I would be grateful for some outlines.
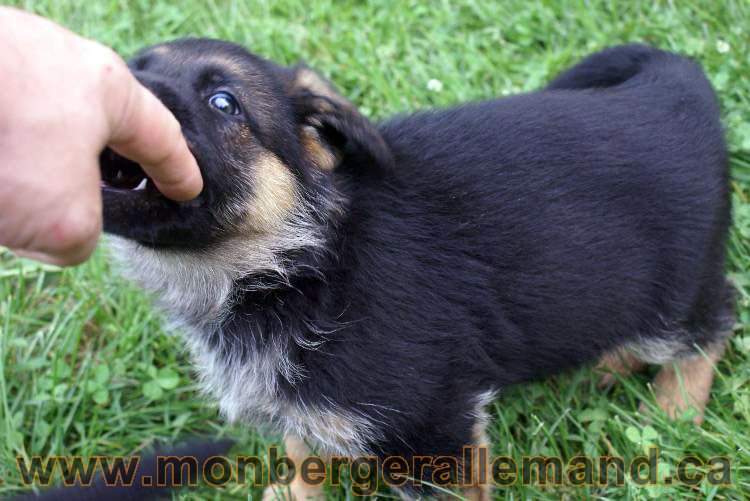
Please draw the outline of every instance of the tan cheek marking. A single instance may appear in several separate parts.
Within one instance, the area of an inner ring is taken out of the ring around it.
[[[249,227],[255,231],[268,232],[279,229],[298,203],[298,192],[296,182],[292,174],[279,158],[270,153],[264,153],[254,165],[252,176],[252,184],[254,188],[254,192],[248,208],[246,220]]]
[[[310,159],[319,169],[326,171],[332,170],[336,165],[338,161],[337,156],[323,144],[317,131],[313,127],[307,126],[302,128],[301,139],[303,147]]]
[[[657,374],[653,383],[657,405],[671,418],[675,418],[691,406],[698,411],[698,415],[693,419],[696,424],[700,424],[703,420],[705,408],[709,398],[713,380],[715,364],[721,359],[725,348],[725,342],[719,342],[709,347],[704,353],[689,358],[685,358],[663,366]]]

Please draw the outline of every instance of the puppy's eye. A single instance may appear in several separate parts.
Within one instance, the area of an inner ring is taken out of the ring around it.
[[[210,96],[208,101],[211,106],[224,113],[232,115],[238,115],[240,111],[239,105],[236,99],[230,94],[224,91],[219,91]]]

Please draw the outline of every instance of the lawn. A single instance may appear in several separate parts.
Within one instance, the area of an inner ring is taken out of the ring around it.
[[[617,455],[632,459],[653,444],[660,448],[660,476],[671,473],[680,456],[728,456],[732,461],[732,486],[666,486],[526,487],[518,485],[493,491],[501,499],[645,499],[660,496],[730,499],[750,498],[750,384],[750,146],[750,37],[750,4],[747,0],[666,2],[653,0],[564,2],[542,0],[382,1],[287,0],[247,2],[186,2],[47,0],[16,3],[49,17],[82,34],[111,46],[126,58],[142,47],[180,36],[206,36],[236,41],[275,61],[289,64],[304,60],[331,78],[366,114],[377,119],[399,112],[533,90],[582,56],[594,50],[627,41],[641,41],[684,53],[701,61],[720,95],[731,153],[734,217],[728,273],[738,286],[738,320],[728,353],[719,366],[706,420],[701,427],[638,411],[640,401],[653,402],[647,376],[633,376],[607,393],[595,388],[590,370],[582,370],[542,383],[511,389],[495,401],[490,431],[494,455],[529,456]],[[212,403],[199,394],[179,338],[165,331],[162,320],[139,291],[122,280],[110,268],[104,243],[91,261],[79,268],[62,270],[15,259],[0,250],[0,439],[0,498],[22,492],[15,456],[131,454],[155,442],[197,433],[238,438],[237,454],[259,454],[278,438],[223,423]],[[182,494],[187,499],[247,499],[258,496],[260,489],[235,486]],[[332,499],[352,497],[343,489],[330,491]]]

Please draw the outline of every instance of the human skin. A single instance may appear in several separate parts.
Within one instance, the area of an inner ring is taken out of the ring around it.
[[[21,255],[57,265],[76,265],[92,255],[102,228],[102,205],[98,156],[105,146],[140,164],[162,194],[177,201],[191,200],[201,192],[203,183],[196,161],[190,152],[177,121],[165,106],[131,75],[122,59],[110,49],[79,36],[43,18],[11,8],[0,7],[0,179],[0,244]]]

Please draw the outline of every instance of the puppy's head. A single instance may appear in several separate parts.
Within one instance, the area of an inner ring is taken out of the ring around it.
[[[196,200],[186,203],[173,202],[162,196],[140,167],[109,150],[103,152],[100,158],[104,204],[105,231],[154,249],[188,250],[214,248],[232,240],[269,241],[269,236],[288,231],[305,207],[317,213],[322,194],[330,192],[337,169],[348,157],[372,167],[385,168],[392,162],[388,148],[375,127],[367,120],[325,80],[306,67],[282,67],[254,55],[235,45],[219,41],[189,39],[158,45],[144,50],[130,61],[129,66],[136,78],[153,92],[176,116],[204,177],[204,190]]]

